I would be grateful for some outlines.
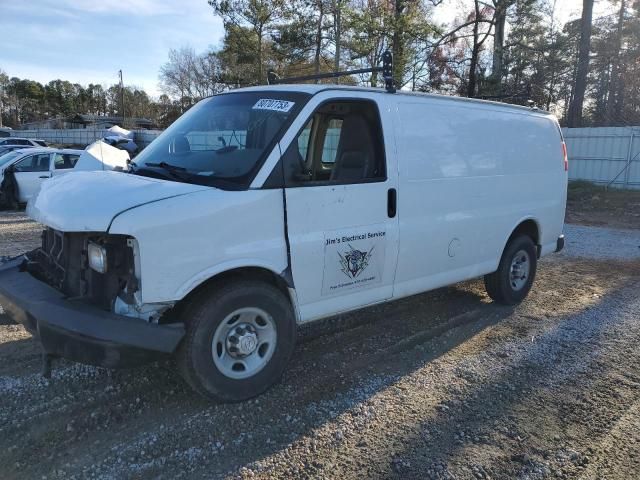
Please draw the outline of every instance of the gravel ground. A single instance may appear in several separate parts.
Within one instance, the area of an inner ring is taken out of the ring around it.
[[[564,256],[599,259],[606,259],[629,260],[640,257],[640,230],[626,230],[589,226],[565,225],[564,231],[567,242],[565,250],[560,254]]]
[[[640,232],[567,225],[568,250],[541,262],[534,288],[525,303],[513,308],[493,305],[476,280],[347,315],[303,331],[290,368],[281,383],[256,400],[233,405],[212,405],[193,394],[166,363],[117,372],[59,361],[49,382],[39,376],[39,349],[29,335],[0,314],[0,478],[283,478],[543,479],[548,478],[623,479],[640,478],[640,296]],[[19,248],[38,244],[37,228],[15,215],[0,215],[0,256],[17,254]]]
[[[40,243],[40,234],[42,227],[38,224],[29,220],[24,212],[0,212],[0,259],[3,257],[12,257],[37,247]]]

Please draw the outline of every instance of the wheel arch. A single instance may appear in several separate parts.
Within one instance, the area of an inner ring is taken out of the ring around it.
[[[238,266],[222,270],[192,283],[191,288],[183,287],[180,299],[175,306],[179,309],[185,305],[192,299],[204,291],[219,283],[225,283],[233,281],[250,279],[259,281],[276,286],[286,297],[291,305],[296,321],[299,321],[299,316],[296,297],[292,279],[288,267],[285,271],[278,273],[272,269],[262,265],[249,265],[245,266]]]
[[[511,240],[516,237],[523,234],[528,236],[532,239],[534,244],[536,247],[536,253],[538,258],[540,257],[541,249],[540,239],[542,238],[542,234],[540,226],[537,220],[531,216],[520,220],[518,224],[513,228],[509,236],[504,243],[502,251],[503,253],[504,251]]]

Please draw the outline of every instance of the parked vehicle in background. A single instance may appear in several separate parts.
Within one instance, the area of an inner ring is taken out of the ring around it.
[[[98,140],[87,147],[83,152],[73,171],[86,171],[109,170],[124,171],[128,170],[130,158],[128,152],[118,149],[107,144],[103,140]]]
[[[127,151],[131,159],[138,153],[138,147],[134,140],[134,132],[123,128],[117,125],[114,125],[108,129],[110,134],[103,138],[103,141],[108,144],[121,150]]]
[[[83,152],[83,150],[39,148],[18,149],[0,156],[0,191],[6,203],[10,203],[12,195],[14,203],[26,203],[40,188],[42,183],[49,178],[71,171]]]
[[[486,291],[498,303],[513,305],[525,299],[533,283],[539,258],[562,249],[568,166],[562,135],[556,117],[536,109],[453,97],[320,85],[278,85],[234,90],[202,100],[168,128],[131,163],[129,173],[103,172],[76,173],[46,182],[26,210],[30,217],[46,226],[42,247],[0,269],[0,302],[10,316],[38,334],[46,354],[109,367],[133,366],[165,354],[175,354],[182,375],[195,390],[215,400],[236,401],[258,395],[279,379],[293,351],[297,325],[375,304],[408,296],[484,275]]]
[[[138,150],[138,146],[132,139],[124,137],[116,136],[108,136],[103,138],[104,142],[114,147],[129,152],[130,158],[134,157]]]
[[[23,146],[30,147],[28,146],[41,147],[48,147],[48,144],[44,140],[38,139],[25,138],[17,137],[8,137],[6,138],[0,139],[0,146]]]
[[[0,155],[2,155],[8,152],[19,149],[32,148],[36,148],[35,146],[31,145],[3,145],[5,146],[0,146]]]
[[[0,138],[8,137],[11,135],[12,129],[9,127],[0,127]]]

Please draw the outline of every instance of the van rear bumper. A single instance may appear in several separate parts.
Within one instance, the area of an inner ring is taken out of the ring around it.
[[[564,234],[563,234],[559,236],[557,240],[556,245],[555,253],[557,253],[563,250],[564,248],[565,243],[565,239]]]
[[[185,333],[184,324],[158,325],[148,323],[142,320],[114,314],[82,302],[66,299],[63,294],[21,269],[22,259],[15,259],[0,267],[0,304],[8,316],[39,338],[45,353],[83,363],[111,368],[137,366],[169,355],[174,352]]]

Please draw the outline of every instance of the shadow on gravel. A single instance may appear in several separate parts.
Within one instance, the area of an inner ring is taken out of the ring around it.
[[[558,434],[554,424],[562,419],[548,420],[540,407],[527,410],[533,402],[529,402],[540,390],[563,387],[588,370],[598,354],[596,346],[601,344],[602,337],[613,324],[600,320],[606,316],[610,318],[623,318],[624,305],[616,304],[612,309],[609,301],[616,293],[614,288],[612,293],[605,295],[593,306],[574,315],[562,316],[555,320],[556,325],[534,341],[530,348],[495,357],[496,363],[507,362],[508,366],[488,382],[475,383],[472,373],[461,378],[468,386],[459,400],[442,402],[435,414],[431,413],[420,424],[408,427],[401,443],[407,447],[381,453],[378,463],[371,464],[369,472],[389,478],[447,478],[447,464],[457,455],[458,462],[462,461],[468,470],[462,472],[472,478],[527,478],[530,474],[536,476],[541,464],[536,464],[535,455],[542,453],[526,440],[534,434],[542,436],[547,435],[547,440]],[[496,434],[503,435],[509,440],[501,444],[503,457],[490,456],[490,462],[473,470],[468,449],[491,450],[495,440],[489,439]],[[515,422],[516,415],[526,412],[526,424]],[[599,372],[598,376],[607,376],[607,372]]]
[[[300,437],[308,434],[407,375],[511,314],[513,310],[488,304],[484,296],[467,287],[446,288],[363,310],[302,329],[300,343],[282,382],[257,399],[238,404],[212,405],[186,388],[176,375],[166,370],[149,367],[117,372],[81,367],[62,362],[50,383],[33,380],[26,386],[18,385],[14,399],[0,399],[0,408],[15,422],[0,429],[0,474],[3,478],[46,475],[51,468],[58,468],[62,462],[71,464],[64,471],[77,474],[99,473],[117,477],[130,476],[132,465],[144,465],[144,476],[154,477],[170,470],[207,472],[207,477],[220,475],[272,455]],[[463,325],[468,326],[463,335],[449,339],[408,359],[404,356],[418,345]],[[23,411],[23,403],[33,396],[43,400]],[[36,465],[29,459],[41,454],[41,461]],[[155,439],[152,446],[140,447],[150,438]],[[97,441],[101,448],[86,448]],[[15,447],[9,455],[5,449],[9,445]]]
[[[301,339],[282,382],[257,399],[237,404],[213,405],[189,391],[173,372],[152,367],[116,372],[64,364],[50,383],[19,384],[11,397],[0,396],[0,410],[12,423],[0,427],[0,478],[33,478],[63,468],[67,476],[144,477],[173,477],[178,473],[215,479],[248,464],[269,458],[305,436],[305,442],[324,426],[473,337],[513,315],[514,309],[488,303],[479,283],[470,282],[367,309],[301,329]],[[384,448],[368,470],[381,476],[394,475],[389,456],[412,457],[412,462],[399,476],[421,478],[433,459],[451,457],[460,447],[455,440],[457,422],[479,431],[517,406],[531,389],[544,384],[545,378],[530,379],[542,355],[562,363],[565,329],[572,328],[583,335],[604,327],[592,324],[581,332],[581,324],[570,316],[558,321],[562,327],[550,332],[521,358],[504,360],[496,356],[496,365],[505,362],[516,364],[487,384],[470,385],[464,404],[448,406],[447,411],[422,420],[422,425],[407,425],[400,451]],[[305,460],[325,461],[308,452]],[[504,385],[516,385],[516,391],[504,391]]]

